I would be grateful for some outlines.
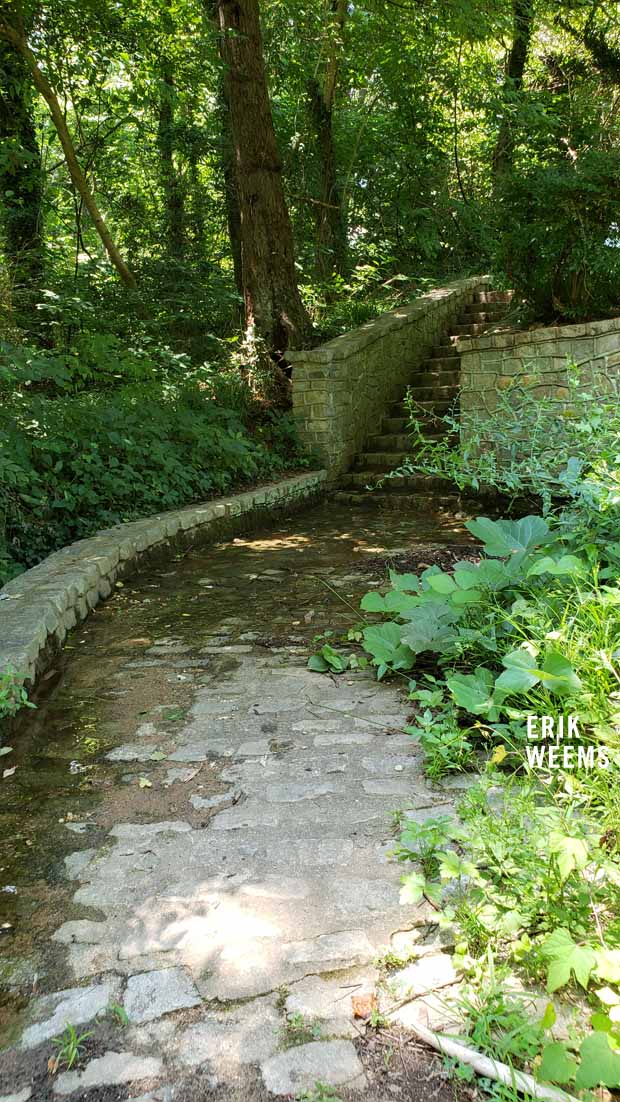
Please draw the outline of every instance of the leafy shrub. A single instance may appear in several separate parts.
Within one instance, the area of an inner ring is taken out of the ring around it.
[[[36,388],[13,390],[0,411],[0,577],[6,579],[21,568],[32,565],[52,549],[120,521],[176,507],[228,490],[232,486],[276,475],[286,468],[308,464],[297,443],[291,418],[266,414],[250,429],[240,414],[219,404],[212,375],[196,373],[187,379],[150,379],[51,397]]]
[[[500,269],[511,273],[515,289],[530,305],[535,318],[542,321],[559,317],[575,321],[607,316],[617,311],[619,305],[620,249],[618,245],[617,205],[614,196],[614,187],[620,171],[620,157],[617,150],[584,149],[574,161],[565,158],[545,164],[528,164],[512,175],[500,206],[502,229],[496,260]]]

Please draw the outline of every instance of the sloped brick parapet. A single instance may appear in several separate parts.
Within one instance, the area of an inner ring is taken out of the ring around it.
[[[413,373],[423,362],[440,339],[449,322],[453,321],[466,303],[473,301],[474,292],[485,288],[490,277],[478,276],[457,281],[428,293],[407,305],[387,313],[314,349],[287,353],[286,357],[292,368],[293,409],[304,444],[318,453],[332,483],[348,469],[354,457],[370,434],[378,431],[379,422],[389,404],[402,398]]]
[[[509,392],[513,403],[518,406],[521,391],[557,399],[560,410],[568,397],[567,372],[569,362],[576,365],[584,395],[601,396],[620,392],[620,318],[594,322],[460,338],[457,345],[461,359],[461,391],[462,437],[465,442],[471,438],[473,419],[478,423],[494,413],[500,392]]]
[[[327,472],[317,470],[264,485],[248,491],[116,526],[62,548],[0,589],[0,674],[10,668],[27,686],[32,684],[71,630],[102,600],[110,595],[117,580],[132,572],[149,555],[164,551],[169,544],[207,542],[250,527],[266,515],[283,508],[294,508],[322,496]]]

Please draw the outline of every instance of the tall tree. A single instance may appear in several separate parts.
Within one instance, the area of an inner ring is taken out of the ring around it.
[[[41,275],[43,264],[42,181],[41,160],[34,119],[32,84],[28,70],[23,58],[9,43],[0,40],[0,189],[4,198],[0,207],[6,257],[17,285],[37,283]]]
[[[514,156],[514,121],[513,117],[515,104],[522,90],[524,73],[533,30],[534,12],[534,0],[513,0],[513,33],[512,44],[507,56],[504,84],[502,89],[503,111],[497,141],[493,155],[493,171],[496,182],[500,182],[512,168]]]
[[[26,65],[36,89],[46,102],[60,141],[69,173],[76,190],[88,212],[111,261],[123,282],[130,288],[136,287],[135,277],[124,260],[99,209],[77,157],[76,151],[64,115],[57,97],[47,77],[40,67],[36,56],[29,46],[23,19],[19,12],[11,12],[10,19],[6,7],[0,9],[0,38],[17,50]]]
[[[333,130],[333,113],[340,56],[342,50],[344,26],[349,0],[330,0],[325,46],[326,60],[322,82],[314,76],[309,83],[310,108],[316,134],[320,168],[320,192],[317,203],[316,263],[319,277],[325,280],[335,273],[345,275],[347,263],[347,236],[340,189],[338,185]]]
[[[263,57],[258,0],[217,0],[222,53],[225,66],[225,88],[229,112],[240,218],[241,259],[247,349],[257,349],[257,337],[276,358],[289,348],[301,347],[307,335],[310,324],[297,287],[292,229],[282,186],[282,168],[275,137]]]
[[[160,162],[160,169],[164,206],[164,229],[167,248],[172,258],[181,259],[185,250],[185,198],[183,182],[175,161],[177,125],[177,99],[173,60],[170,54],[170,45],[174,32],[169,3],[162,13],[163,40],[160,44],[158,121],[157,138]]]

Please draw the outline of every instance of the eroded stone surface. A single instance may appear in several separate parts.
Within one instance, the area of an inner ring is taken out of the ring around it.
[[[162,1061],[156,1058],[136,1056],[130,1052],[114,1052],[110,1051],[102,1057],[91,1060],[82,1071],[73,1071],[62,1073],[54,1083],[54,1093],[61,1095],[67,1095],[79,1089],[84,1091],[98,1086],[117,1085],[158,1077],[162,1069]]]
[[[275,1053],[281,1040],[282,1021],[275,1007],[275,998],[260,998],[230,1011],[226,1015],[210,1016],[189,1027],[179,1036],[175,1045],[176,1058],[184,1065],[197,1066],[207,1062],[214,1072],[224,1074],[242,1064],[260,1063]]]
[[[69,989],[38,999],[31,1012],[36,1021],[23,1032],[21,1043],[23,1048],[32,1048],[62,1032],[68,1022],[74,1025],[85,1023],[107,1008],[119,995],[122,982],[118,979],[113,979],[87,987]]]
[[[337,1040],[324,1042],[315,1042],[291,1048],[272,1057],[263,1063],[261,1069],[264,1085],[274,1095],[295,1095],[302,1091],[314,1088],[317,1081],[337,1087],[343,1085],[362,1086],[364,1082],[363,1069],[354,1047],[349,1041]]]
[[[194,985],[186,974],[179,968],[171,968],[138,974],[130,977],[127,984],[124,1002],[125,1009],[130,1021],[137,1023],[152,1021],[175,1010],[196,1006],[201,1002]]]

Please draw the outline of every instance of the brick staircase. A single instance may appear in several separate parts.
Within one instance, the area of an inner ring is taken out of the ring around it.
[[[458,415],[460,357],[456,347],[457,338],[468,335],[478,335],[499,325],[507,312],[512,298],[512,291],[487,291],[474,292],[473,300],[447,329],[442,339],[425,362],[412,375],[409,388],[418,405],[426,439],[443,437],[446,430],[441,418],[450,411]],[[381,477],[399,467],[411,452],[411,444],[407,432],[408,416],[403,397],[388,408],[378,433],[368,438],[362,452],[357,455],[336,496],[337,500],[353,503],[368,498],[367,487],[375,484]],[[437,490],[447,491],[445,481],[421,474],[388,479],[381,488],[382,492],[404,491],[422,494]]]

